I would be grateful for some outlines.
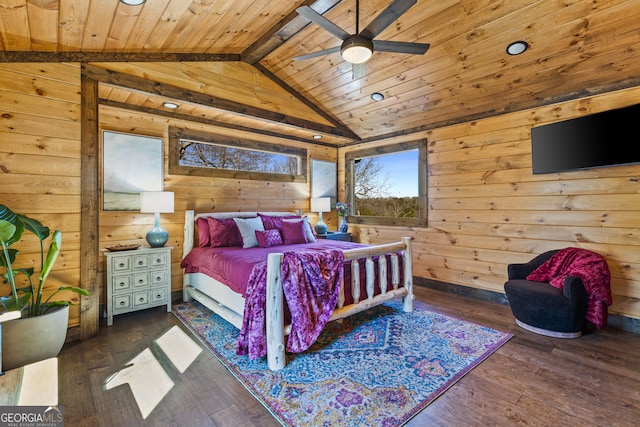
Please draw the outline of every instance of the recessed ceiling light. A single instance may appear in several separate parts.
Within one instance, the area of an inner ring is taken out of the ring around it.
[[[165,108],[174,109],[178,108],[178,104],[171,102],[164,102],[163,105]]]
[[[313,135],[313,139],[316,139],[317,140],[322,138],[322,135],[316,134],[317,135]]]
[[[127,5],[136,6],[143,4],[147,0],[120,0],[120,2]]]
[[[375,101],[380,101],[384,100],[384,96],[383,94],[378,92],[375,92],[371,94],[371,99]]]
[[[517,55],[521,54],[527,50],[529,46],[527,42],[523,41],[516,41],[512,43],[511,43],[507,46],[506,51],[509,55]]]

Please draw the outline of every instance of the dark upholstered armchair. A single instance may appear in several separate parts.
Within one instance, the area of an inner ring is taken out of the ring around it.
[[[508,301],[517,324],[527,330],[544,335],[561,338],[575,338],[581,336],[586,322],[586,316],[588,295],[580,278],[573,276],[566,277],[562,290],[547,283],[525,280],[528,275],[559,251],[555,250],[543,253],[525,264],[508,264],[508,280],[504,286]]]

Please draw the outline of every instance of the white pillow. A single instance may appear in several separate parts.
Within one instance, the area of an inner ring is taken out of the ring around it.
[[[282,221],[290,222],[294,222],[303,221],[304,225],[303,227],[305,234],[306,239],[308,243],[312,243],[317,241],[315,234],[311,225],[308,217],[306,216],[300,219],[283,219]]]
[[[264,231],[264,226],[260,217],[256,217],[254,218],[233,218],[237,225],[241,235],[243,244],[243,248],[249,248],[258,246],[258,242],[255,231]]]

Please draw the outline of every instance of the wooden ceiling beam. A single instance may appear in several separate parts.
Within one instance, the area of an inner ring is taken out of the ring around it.
[[[241,54],[242,60],[251,64],[255,64],[282,45],[290,38],[310,23],[308,19],[301,16],[294,10],[283,19],[269,31],[257,40]],[[342,0],[308,0],[299,6],[309,6],[319,13],[323,14],[338,4]]]
[[[225,61],[240,61],[242,56],[235,54],[195,53],[172,53],[150,52],[133,52],[129,53],[123,52],[45,52],[23,51],[0,51],[0,63],[23,63],[48,62],[52,63],[73,62],[85,63],[92,62],[202,62]]]
[[[270,122],[286,125],[321,133],[348,138],[352,138],[352,133],[344,129],[313,122],[295,117],[243,104],[202,93],[193,92],[189,90],[163,83],[156,82],[86,64],[82,70],[83,75],[94,80],[146,94],[152,94],[231,112]]]

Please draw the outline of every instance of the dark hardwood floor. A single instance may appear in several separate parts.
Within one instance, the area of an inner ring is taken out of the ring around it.
[[[421,287],[416,287],[416,298],[434,310],[515,334],[514,338],[465,376],[409,422],[407,426],[640,426],[640,336],[609,327],[572,340],[553,339],[527,332],[516,326],[508,306]],[[157,308],[118,316],[111,327],[101,326],[99,336],[91,340],[66,344],[59,357],[60,380],[58,401],[64,406],[66,426],[274,426],[280,425],[261,404],[205,349],[182,374],[164,359],[154,340],[175,325],[183,326],[172,314]],[[145,349],[151,349],[175,384],[146,419],[142,418],[128,384],[105,390],[105,381]]]

